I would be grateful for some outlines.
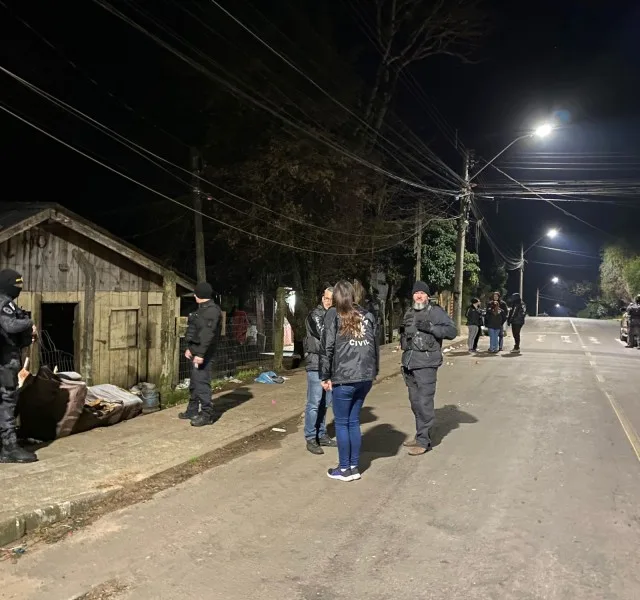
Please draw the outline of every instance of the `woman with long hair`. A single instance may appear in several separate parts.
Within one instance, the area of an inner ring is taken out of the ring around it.
[[[332,390],[334,419],[339,458],[338,466],[328,470],[328,477],[342,481],[353,481],[361,478],[359,470],[359,460],[361,445],[360,412],[366,397],[370,390],[379,370],[379,353],[373,315],[359,307],[355,301],[355,291],[353,285],[347,281],[340,281],[334,287],[333,297],[335,312],[329,311],[326,316],[320,351],[320,376],[324,390]]]
[[[499,352],[500,336],[500,332],[502,331],[504,322],[504,315],[499,300],[491,300],[488,305],[485,319],[489,334],[490,342],[489,353],[495,354]]]

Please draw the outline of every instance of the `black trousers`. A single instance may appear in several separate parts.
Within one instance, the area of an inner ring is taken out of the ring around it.
[[[190,385],[190,400],[187,407],[187,413],[190,415],[196,415],[200,410],[207,415],[213,415],[213,408],[211,382],[212,376],[212,364],[210,360],[197,367],[193,365],[191,370]]]
[[[431,444],[430,432],[434,424],[435,418],[435,409],[434,402],[436,389],[437,375],[437,368],[426,368],[411,370],[403,368],[403,377],[408,388],[410,404],[415,417],[416,427],[416,440],[419,445],[424,448],[428,448]]]
[[[515,323],[511,326],[512,330],[512,334],[514,338],[515,346],[517,349],[520,346],[521,332],[523,325],[521,324],[515,324]]]
[[[0,366],[0,442],[3,446],[7,447],[16,443],[16,421],[15,414],[18,397],[18,375],[19,364],[16,360],[17,368],[12,368],[5,366]]]

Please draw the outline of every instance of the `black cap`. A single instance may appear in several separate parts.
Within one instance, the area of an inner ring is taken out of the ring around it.
[[[17,298],[22,289],[23,279],[20,273],[12,269],[5,269],[0,271],[0,292],[12,298]]]
[[[421,281],[416,281],[413,286],[412,295],[416,293],[417,292],[423,292],[427,294],[428,295],[430,295],[430,291],[428,286],[425,282]]]
[[[194,293],[197,298],[204,300],[210,300],[213,295],[213,291],[212,287],[209,283],[205,282],[199,282],[194,289]]]

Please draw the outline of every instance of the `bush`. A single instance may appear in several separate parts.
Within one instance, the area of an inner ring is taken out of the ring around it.
[[[602,301],[590,301],[585,308],[581,310],[577,313],[577,317],[581,318],[596,319],[607,319],[618,315],[619,311],[618,307]]]

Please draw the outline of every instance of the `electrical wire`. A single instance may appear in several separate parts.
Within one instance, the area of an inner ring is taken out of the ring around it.
[[[151,187],[129,176],[84,152],[24,118],[7,108],[4,104],[0,103],[0,109],[22,122],[71,150],[142,188],[190,211],[201,215],[210,220],[251,237],[298,251],[324,255],[339,256],[349,256],[368,255],[389,250],[405,242],[416,234],[414,232],[406,238],[384,248],[372,248],[364,252],[340,253],[303,248],[253,233],[231,224],[225,222],[210,215],[197,210],[192,207],[166,195]],[[425,224],[424,229],[433,221],[442,221],[452,219],[430,218]]]
[[[208,184],[229,196],[247,203],[258,208],[265,210],[281,218],[289,220],[298,224],[329,233],[348,236],[371,238],[389,238],[405,234],[404,230],[390,234],[372,235],[345,232],[316,225],[293,217],[252,201],[226,189],[213,182],[178,165],[138,144],[98,121],[24,79],[0,65],[0,71],[46,99],[54,104],[87,123],[104,134],[118,142],[164,171],[191,189],[193,185],[188,181],[180,177],[154,160],[154,158],[175,168]],[[247,216],[252,216],[232,206],[215,197],[211,199]],[[300,237],[308,241],[314,241],[304,237]],[[273,225],[281,228],[274,221]]]
[[[359,156],[326,137],[311,131],[297,123],[287,116],[263,102],[253,97],[236,86],[210,71],[201,64],[192,59],[155,35],[104,0],[92,0],[97,4],[112,14],[116,16],[136,29],[213,81],[222,86],[234,94],[255,105],[302,133],[319,141],[338,152],[376,172],[415,188],[427,191],[449,195],[456,195],[458,191],[435,188],[407,179],[385,169]]]

